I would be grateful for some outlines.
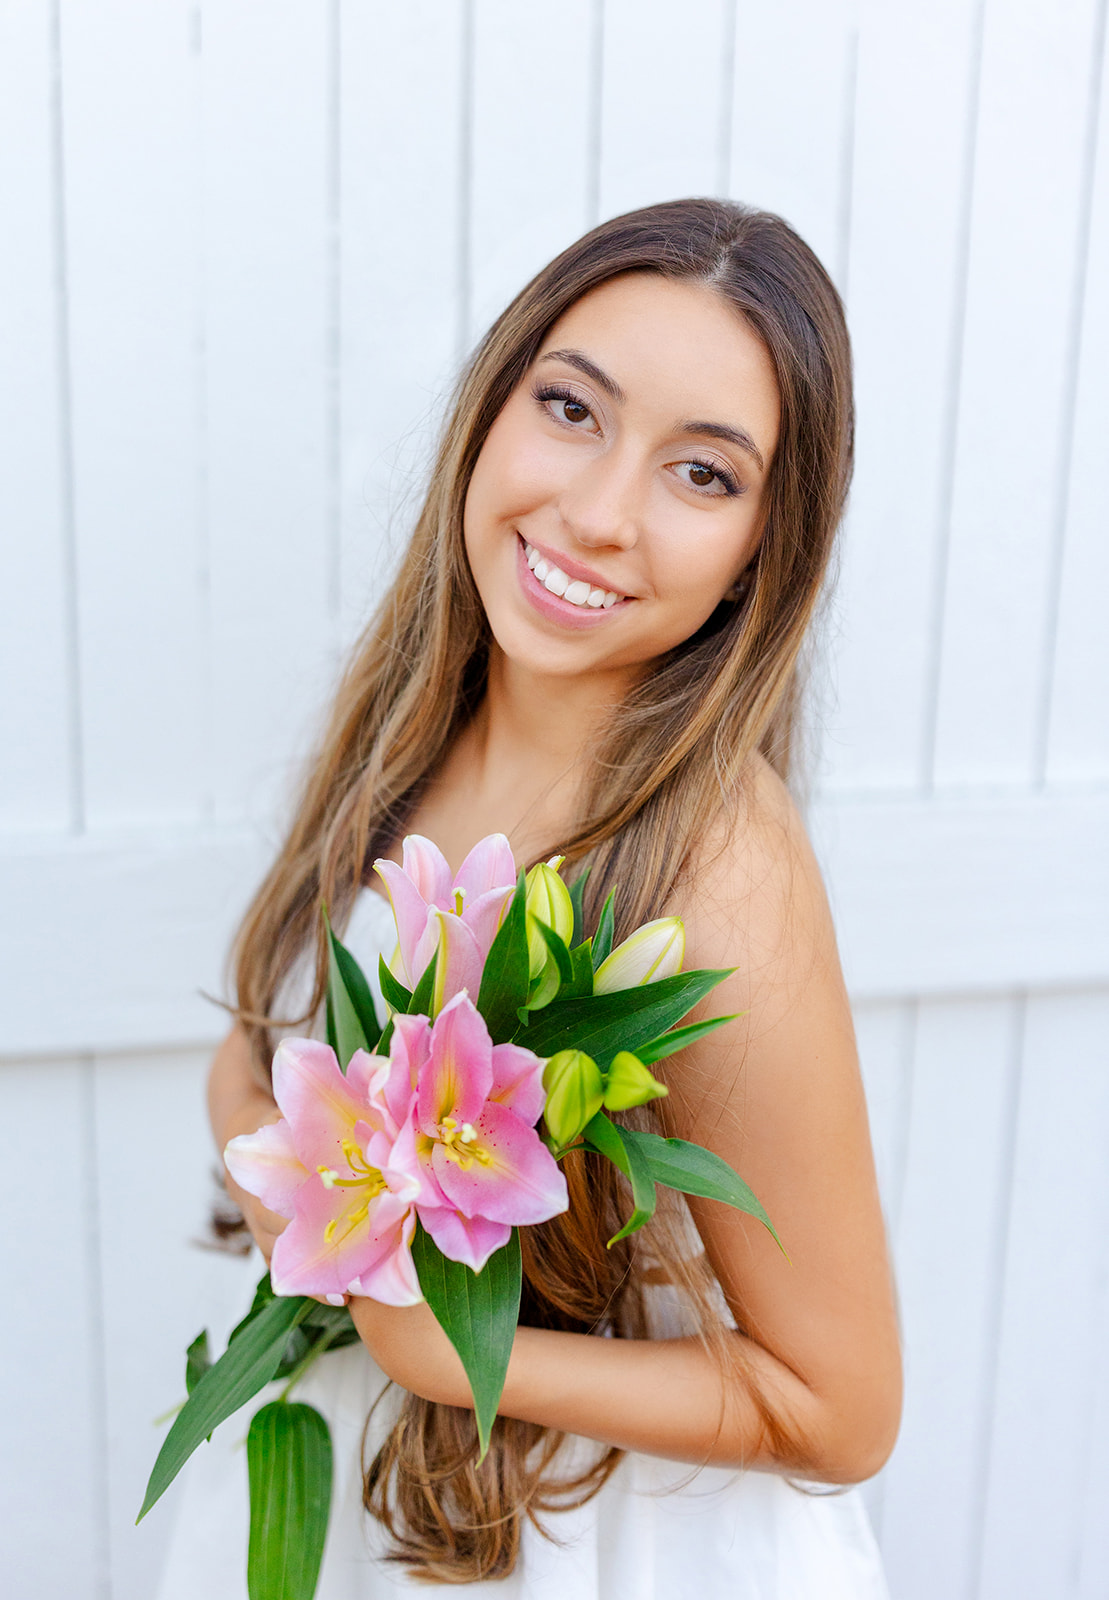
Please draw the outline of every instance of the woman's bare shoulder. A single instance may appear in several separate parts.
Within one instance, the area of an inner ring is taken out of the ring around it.
[[[753,756],[733,799],[722,805],[714,823],[692,853],[676,891],[674,908],[685,920],[691,951],[699,963],[734,964],[735,951],[743,950],[751,979],[781,980],[821,957],[835,959],[832,927],[820,872],[799,811],[784,782],[762,756]]]

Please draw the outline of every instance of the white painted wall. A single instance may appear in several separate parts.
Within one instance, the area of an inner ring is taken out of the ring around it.
[[[3,1130],[0,1569],[12,1600],[147,1600],[169,1510],[131,1527],[157,1436],[151,1420],[179,1396],[179,1350],[200,1325],[226,1326],[237,1271],[189,1243],[203,1227],[209,1154],[200,1100],[206,1052],[222,1021],[197,991],[217,989],[228,933],[279,829],[283,803],[339,663],[404,535],[444,397],[464,350],[525,278],[593,220],[671,194],[720,191],[782,211],[822,253],[847,297],[858,365],[859,459],[834,622],[816,832],[837,905],[901,1286],[909,1384],[903,1441],[871,1493],[896,1600],[1089,1600],[1109,1593],[1109,1159],[1109,668],[1106,431],[1109,426],[1109,113],[1103,100],[1106,0],[943,0],[916,8],[865,0],[575,0],[525,7],[508,0],[161,0],[0,0],[0,752],[0,1126]]]

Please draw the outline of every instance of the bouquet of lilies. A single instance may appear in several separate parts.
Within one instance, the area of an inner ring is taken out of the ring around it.
[[[657,1185],[724,1202],[772,1225],[753,1193],[726,1162],[698,1145],[625,1127],[608,1117],[667,1094],[649,1067],[728,1021],[726,1016],[681,1026],[682,1018],[728,973],[714,970],[683,972],[684,927],[677,917],[653,920],[614,948],[611,895],[591,936],[583,928],[584,875],[567,887],[558,858],[519,874],[503,834],[479,842],[454,877],[437,846],[415,835],[403,841],[403,863],[376,861],[397,925],[393,959],[380,961],[380,987],[389,1015],[381,1022],[363,971],[330,927],[325,1042],[286,1038],[273,1059],[273,1091],[282,1119],[229,1142],[224,1159],[237,1183],[287,1219],[249,1313],[232,1332],[226,1352],[212,1364],[205,1330],[185,1357],[187,1396],[157,1457],[139,1518],[147,1514],[200,1442],[269,1382],[286,1379],[281,1395],[254,1413],[246,1440],[251,1506],[247,1580],[251,1600],[310,1600],[315,1591],[331,1500],[331,1446],[328,1425],[317,1409],[288,1399],[296,1382],[323,1352],[358,1340],[344,1297],[357,1294],[400,1307],[426,1300],[463,1363],[472,1392],[480,1455],[487,1451],[518,1320],[522,1281],[519,1231],[568,1209],[567,1185],[559,1164],[570,1150],[586,1149],[614,1162],[629,1186],[630,1214],[610,1245],[645,1225],[655,1209]]]

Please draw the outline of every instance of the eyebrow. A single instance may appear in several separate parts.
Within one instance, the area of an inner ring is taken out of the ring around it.
[[[761,470],[765,470],[764,458],[751,437],[745,430],[726,424],[695,420],[680,423],[680,431],[685,434],[705,436],[719,439],[733,444],[751,456]]]
[[[692,420],[680,423],[679,429],[683,434],[715,438],[735,445],[753,458],[760,470],[765,470],[765,462],[762,454],[747,431],[727,424],[701,420]],[[621,386],[582,352],[571,348],[545,352],[539,359],[543,361],[557,360],[568,364],[596,383],[598,387],[618,404],[625,404],[627,397]]]
[[[611,398],[619,404],[626,403],[627,395],[617,382],[580,351],[573,349],[561,349],[547,352],[539,359],[544,360],[559,360],[575,368],[591,379]]]

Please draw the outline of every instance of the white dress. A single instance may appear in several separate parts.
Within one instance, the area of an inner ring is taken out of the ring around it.
[[[467,1585],[461,1592],[481,1600],[844,1600],[889,1600],[879,1556],[860,1496],[855,1490],[803,1492],[772,1473],[705,1468],[699,1471],[641,1454],[628,1454],[597,1495],[583,1507],[546,1518],[553,1544],[525,1521],[519,1563],[509,1578]],[[400,1397],[362,1346],[355,1345],[324,1355],[295,1390],[295,1398],[316,1406],[329,1419],[334,1449],[334,1483],[330,1525],[316,1600],[379,1600],[405,1591],[412,1596],[459,1595],[458,1587],[417,1582],[381,1557],[387,1543],[381,1526],[361,1508],[361,1462],[366,1417],[381,1394],[364,1443],[368,1462],[391,1426]],[[156,1600],[247,1600],[245,1576],[248,1512],[245,1436],[250,1412],[280,1392],[274,1384],[200,1447],[184,1470],[176,1522]],[[371,978],[376,974],[376,952],[392,941],[388,904],[373,892],[362,893],[344,938]],[[595,1460],[595,1443],[568,1439],[560,1462]],[[244,1302],[248,1302],[259,1268],[256,1256],[244,1270]]]

